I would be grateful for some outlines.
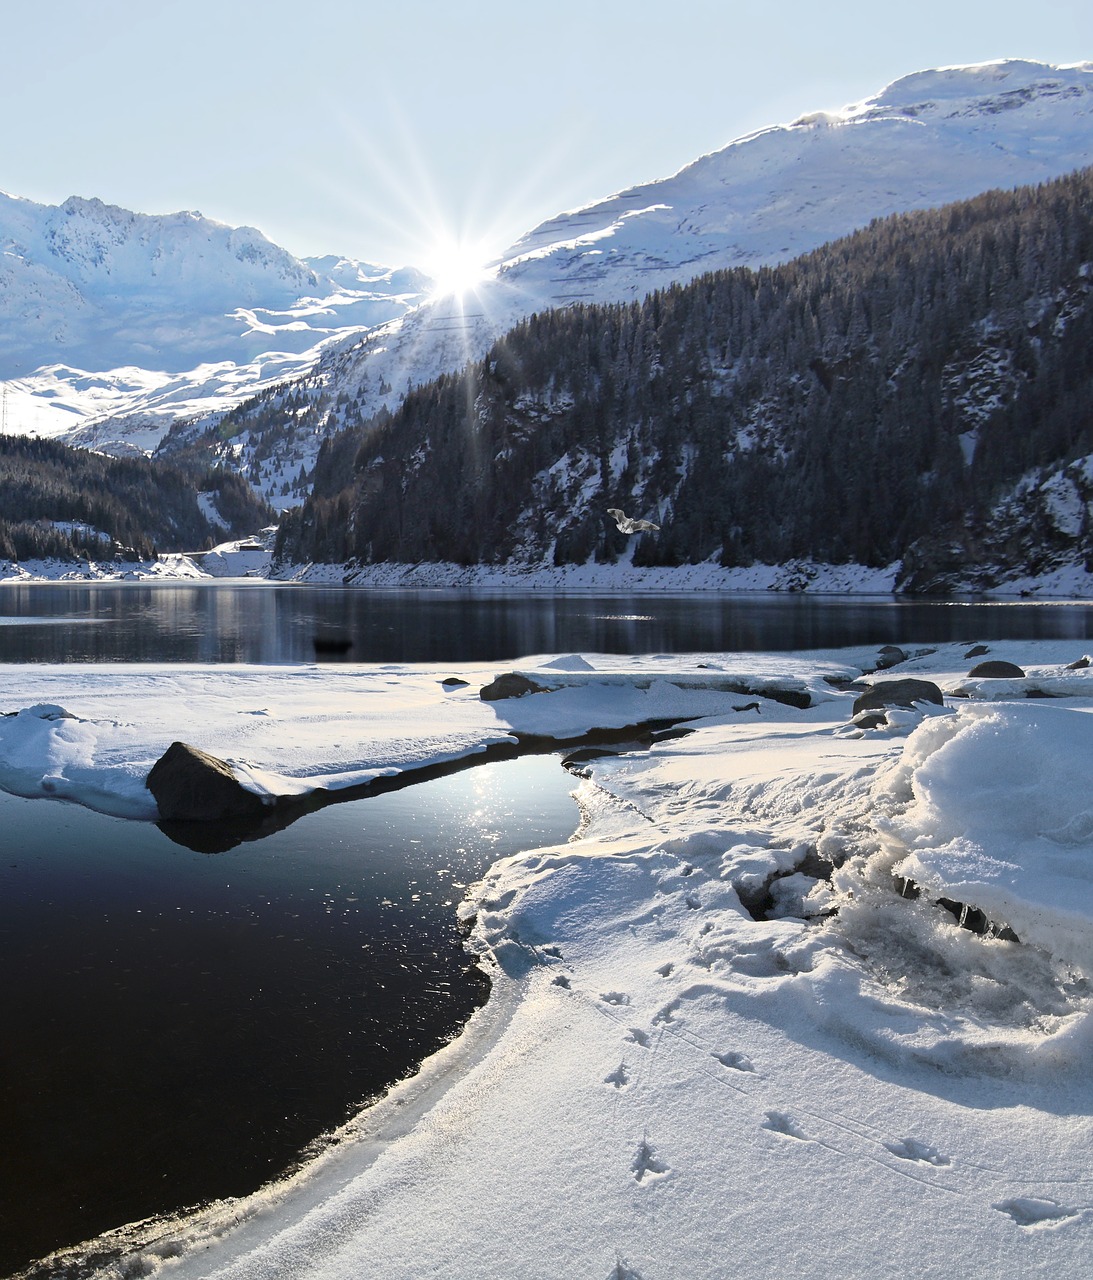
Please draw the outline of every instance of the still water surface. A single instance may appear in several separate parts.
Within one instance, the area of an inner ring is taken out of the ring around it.
[[[454,913],[464,891],[497,857],[567,839],[578,823],[571,778],[554,755],[484,765],[400,791],[325,808],[266,838],[211,857],[172,842],[155,824],[111,818],[59,802],[0,795],[3,856],[0,862],[0,1153],[0,1274],[5,1276],[52,1250],[148,1215],[253,1190],[288,1167],[310,1141],[348,1118],[366,1100],[404,1075],[455,1033],[488,989],[463,950]]]
[[[179,584],[0,584],[0,662],[235,662],[276,664],[314,661],[316,639],[348,647],[339,657],[356,662],[484,662],[552,652],[638,653],[809,649],[869,644],[1047,638],[1084,640],[1093,636],[1093,603],[1077,602],[1044,604],[776,594],[580,595],[369,590],[253,583]]]

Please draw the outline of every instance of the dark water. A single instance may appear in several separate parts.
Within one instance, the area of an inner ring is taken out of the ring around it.
[[[275,664],[315,661],[315,639],[334,648],[319,655],[325,660],[416,662],[494,661],[547,652],[635,653],[812,649],[862,644],[1093,637],[1093,603],[1031,604],[771,594],[612,595],[494,594],[452,591],[392,591],[255,584],[0,584],[0,662],[237,662]]]
[[[346,1120],[366,1099],[403,1076],[452,1035],[486,994],[484,978],[467,963],[454,912],[464,890],[494,859],[522,849],[565,840],[578,824],[571,779],[554,756],[490,764],[395,792],[325,809],[264,840],[209,857],[173,843],[154,824],[120,821],[57,802],[0,795],[0,1029],[0,1275],[8,1275],[38,1256],[144,1216],[253,1190],[288,1167],[313,1138]]]

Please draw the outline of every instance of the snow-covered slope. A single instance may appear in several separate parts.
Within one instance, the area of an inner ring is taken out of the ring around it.
[[[820,112],[740,138],[668,177],[542,222],[503,254],[480,287],[462,297],[421,301],[421,281],[327,258],[301,263],[250,229],[231,229],[188,213],[148,219],[90,201],[70,200],[56,210],[6,198],[0,205],[0,312],[9,331],[23,310],[31,318],[0,376],[25,375],[9,385],[5,414],[7,430],[82,428],[76,439],[101,446],[120,436],[148,449],[174,418],[208,415],[316,360],[315,342],[326,335],[315,387],[336,393],[364,415],[397,402],[408,386],[461,367],[523,316],[552,307],[631,299],[714,268],[782,262],[889,213],[944,204],[988,189],[1040,182],[1093,162],[1093,62],[1059,66],[1010,60],[915,73],[836,113]],[[173,309],[152,310],[168,281]],[[288,454],[315,449],[311,441],[286,443]],[[376,326],[361,341],[360,325]]]
[[[630,189],[541,223],[502,255],[493,277],[464,299],[437,299],[372,334],[353,353],[327,356],[327,368],[347,394],[362,390],[363,410],[390,403],[409,382],[421,382],[483,354],[493,340],[522,317],[550,307],[629,300],[712,269],[780,263],[891,213],[938,206],[992,189],[1039,183],[1093,163],[1093,62],[1057,67],[1034,62],[1006,61],[920,72],[898,80],[873,97],[834,113],[820,112],[740,138],[666,179]]]
[[[414,270],[393,271],[333,257],[299,260],[251,227],[233,228],[190,211],[160,216],[133,213],[95,199],[70,198],[58,207],[0,194],[0,323],[6,338],[0,351],[0,378],[8,381],[5,412],[7,430],[57,431],[89,415],[157,410],[159,436],[182,405],[238,395],[270,377],[283,377],[313,364],[320,343],[395,318],[424,298],[429,281]]]

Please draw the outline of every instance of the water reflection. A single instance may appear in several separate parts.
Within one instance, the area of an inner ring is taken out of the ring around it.
[[[117,820],[69,805],[0,794],[7,854],[0,868],[0,929],[5,981],[0,986],[0,1151],[0,1273],[5,1276],[35,1257],[129,1221],[216,1197],[246,1193],[282,1170],[320,1133],[344,1121],[362,1102],[401,1077],[454,1033],[487,992],[484,980],[469,964],[456,925],[455,906],[492,860],[521,849],[566,841],[578,822],[571,781],[555,757],[537,756],[449,775],[407,790],[326,809],[264,839],[211,858],[170,843],[154,824]]]
[[[0,584],[0,662],[236,662],[279,664],[324,660],[366,662],[459,662],[515,659],[526,655],[575,651],[619,653],[817,649],[873,644],[1048,638],[1089,639],[1093,634],[1093,605],[1083,602],[922,601],[896,598],[759,594],[617,595],[489,594],[466,591],[393,591],[237,583]],[[324,652],[322,641],[337,642]]]

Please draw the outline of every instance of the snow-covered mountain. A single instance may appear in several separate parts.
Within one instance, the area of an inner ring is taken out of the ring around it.
[[[397,271],[333,257],[299,260],[251,227],[231,227],[189,211],[160,216],[133,213],[95,199],[70,198],[58,207],[0,194],[0,321],[6,338],[0,350],[0,378],[7,383],[5,414],[8,430],[56,431],[101,414],[153,414],[152,445],[174,417],[195,402],[228,402],[270,377],[285,377],[313,365],[321,343],[393,319],[423,300],[430,281],[412,268]]]
[[[821,112],[745,136],[660,181],[636,187],[541,223],[500,256],[489,279],[461,298],[434,299],[406,310],[412,299],[396,277],[382,277],[374,292],[389,291],[378,304],[403,313],[363,335],[329,336],[305,395],[325,392],[337,406],[325,419],[330,424],[398,402],[406,388],[477,358],[517,320],[535,311],[580,303],[627,300],[714,268],[779,263],[888,214],[966,198],[989,188],[1033,184],[1093,163],[1093,62],[1059,66],[1010,60],[916,73],[839,112]],[[148,221],[92,202],[72,202],[24,220],[41,231],[37,253],[52,253],[49,228],[78,253],[79,271],[59,276],[48,293],[38,257],[6,247],[3,268],[43,282],[36,332],[56,335],[56,353],[76,353],[98,376],[64,368],[42,369],[9,389],[8,430],[20,429],[27,404],[63,406],[85,442],[127,438],[148,448],[173,416],[213,416],[245,393],[299,368],[319,326],[366,319],[365,302],[344,285],[344,272],[328,260],[299,263],[254,232],[215,226],[193,214]],[[186,284],[180,296],[199,300],[213,243],[240,283],[230,306],[221,283],[194,334],[181,312],[158,329],[150,344],[173,356],[145,357],[136,349],[151,288],[129,265],[140,244],[147,267]],[[120,296],[138,321],[125,329],[130,345],[121,370],[93,351],[93,310]],[[265,453],[270,477],[296,473],[318,448],[313,424],[306,440],[283,439],[281,461]],[[145,227],[169,223],[187,229],[186,248],[169,251]],[[251,463],[245,429],[239,435],[240,463]],[[72,218],[81,233],[63,234]],[[258,301],[260,280],[271,290]],[[362,294],[374,283],[361,275]],[[226,345],[215,345],[218,324]]]
[[[820,112],[742,137],[669,178],[627,190],[538,225],[502,255],[493,277],[465,298],[435,300],[371,335],[351,354],[327,357],[343,391],[361,390],[365,410],[390,402],[409,381],[421,382],[483,354],[493,340],[527,314],[562,305],[630,300],[713,269],[780,263],[892,213],[937,206],[993,189],[1038,183],[1093,163],[1093,62],[1057,67],[1034,62],[1006,61],[914,73],[890,85],[874,97],[835,113]],[[383,397],[376,392],[381,384],[395,389]]]

